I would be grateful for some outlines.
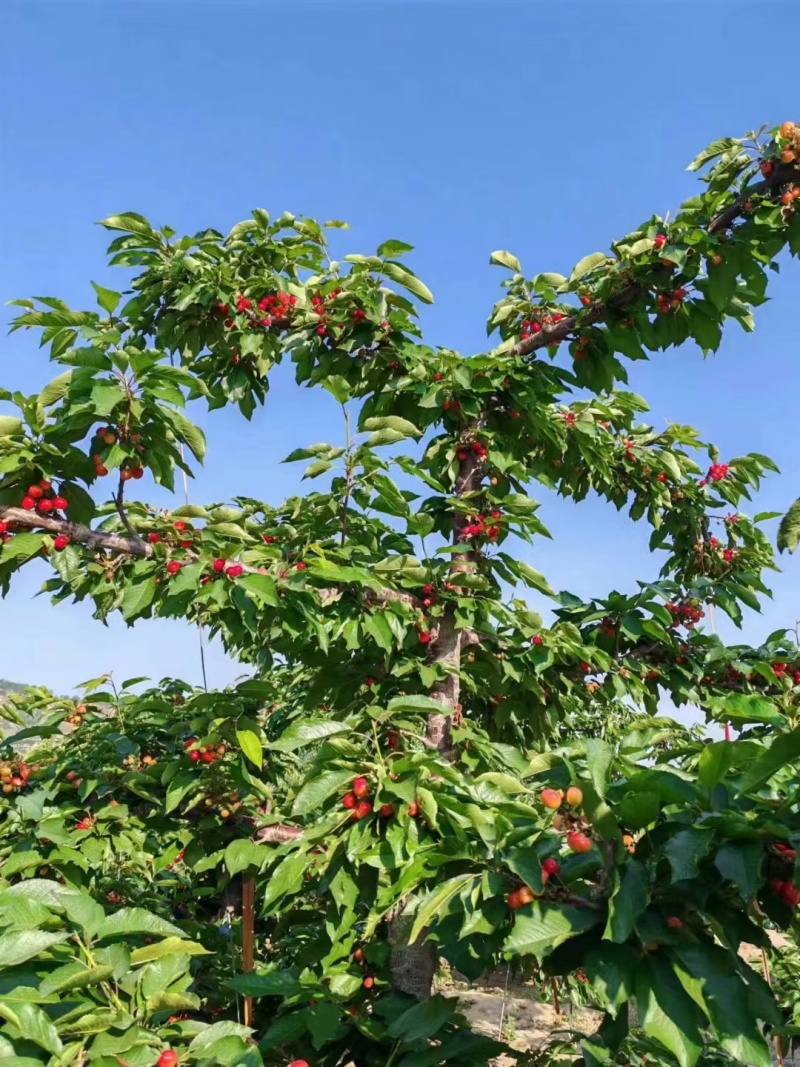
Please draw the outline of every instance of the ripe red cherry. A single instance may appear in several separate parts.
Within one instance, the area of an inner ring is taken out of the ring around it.
[[[374,978],[368,975],[368,976],[364,978],[363,983],[363,987],[367,989],[371,989],[374,984]]]
[[[567,845],[573,852],[580,853],[584,853],[590,851],[592,847],[592,840],[580,831],[574,831],[567,834]]]
[[[419,639],[420,643],[426,644],[431,641],[431,634],[426,631],[421,631],[419,634]]]
[[[53,510],[55,506],[54,501],[47,498],[45,498],[38,501],[38,505],[37,505],[39,512],[45,514]]]
[[[43,492],[42,488],[38,485],[33,485],[28,487],[27,495],[35,499],[39,499],[43,496]]]
[[[654,239],[654,244],[657,249],[662,248],[666,242],[666,236],[663,234],[658,234]]]
[[[416,800],[413,800],[408,806],[407,812],[409,816],[414,817],[418,814],[419,810],[419,806]]]
[[[560,868],[559,862],[550,856],[543,861],[542,867],[542,871],[551,876],[557,874]]]
[[[359,777],[354,778],[352,792],[359,800],[366,798],[369,794],[369,785],[368,780],[364,777],[359,776]]]
[[[69,541],[69,537],[65,535],[57,535],[54,540],[54,546],[55,550],[60,551],[64,550],[70,542]]]
[[[342,799],[342,805],[348,809],[355,810],[358,805],[358,800],[354,793],[346,793]]]
[[[200,754],[200,759],[204,762],[211,764],[215,762],[217,757],[214,752],[207,751]]]
[[[173,1067],[178,1063],[179,1057],[177,1052],[168,1048],[159,1056],[156,1067]]]
[[[152,532],[147,535],[147,539],[150,544],[155,544],[161,542],[161,537],[159,533]]]
[[[392,803],[382,805],[379,809],[379,814],[381,817],[388,818],[394,816],[394,807]]]
[[[32,510],[36,507],[36,503],[35,499],[28,495],[27,495],[22,498],[21,503],[21,507],[26,510]]]
[[[196,749],[189,752],[189,757],[192,762],[196,762],[200,760],[202,754]]]
[[[368,801],[361,801],[354,810],[351,817],[357,820],[365,818],[372,814],[373,810],[372,804]]]
[[[212,569],[216,572],[222,572],[225,568],[225,559],[218,558],[213,560],[212,565]]]
[[[63,511],[67,509],[68,505],[68,501],[65,497],[58,495],[53,499],[52,504],[54,509]]]
[[[540,635],[536,635],[531,639],[532,645],[538,646],[543,643],[543,639]]]
[[[238,577],[244,573],[244,567],[239,564],[233,564],[227,568],[226,573],[227,577],[234,579]]]
[[[675,929],[681,928],[683,924],[680,918],[674,916],[670,916],[667,921],[668,927]]]
[[[174,524],[174,528],[179,531],[185,530],[187,525],[184,521],[176,521]]]
[[[309,1067],[308,1061],[303,1060],[293,1060],[287,1067]]]
[[[172,575],[177,574],[180,570],[182,565],[180,561],[174,560],[170,560],[166,566],[168,573]]]
[[[301,561],[297,563],[296,568],[299,571],[303,571],[308,568],[307,567],[307,563]]]
[[[188,749],[194,744],[195,744],[197,739],[195,737],[191,737],[183,742],[184,749]]]

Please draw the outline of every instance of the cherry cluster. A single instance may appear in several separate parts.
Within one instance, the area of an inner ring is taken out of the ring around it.
[[[20,507],[25,510],[35,511],[39,514],[44,515],[61,512],[65,513],[68,507],[68,500],[54,489],[50,480],[43,479],[36,483],[29,485],[20,502]]]
[[[728,464],[713,463],[708,470],[707,479],[710,481],[717,482],[725,479],[730,469]]]
[[[686,289],[682,287],[678,287],[670,293],[658,293],[656,300],[657,311],[661,314],[665,314],[679,309],[688,294]]]
[[[224,743],[217,744],[199,745],[197,737],[190,737],[184,741],[183,747],[192,762],[202,762],[208,764],[212,764],[225,755],[226,747]]]
[[[369,817],[374,811],[372,802],[367,799],[370,794],[370,787],[368,779],[363,776],[357,776],[353,779],[352,790],[342,797],[342,806],[350,811],[350,820],[357,821]],[[394,804],[383,804],[378,810],[378,814],[382,817],[387,818],[394,816]],[[408,814],[414,817],[418,812],[418,804],[414,801],[408,806]]]
[[[76,728],[82,725],[88,710],[86,705],[78,702],[70,715],[66,719],[65,721]]]
[[[30,766],[22,761],[6,761],[0,763],[0,780],[2,792],[6,794],[20,792],[27,786],[31,770]]]
[[[678,626],[682,625],[691,630],[705,615],[705,611],[700,608],[698,600],[697,600],[676,603],[668,600],[665,606],[672,616],[672,626]]]
[[[797,854],[788,844],[779,842],[774,845],[776,851],[787,866],[791,865],[790,878],[774,878],[770,883],[770,887],[775,895],[791,908],[800,905],[800,889],[794,885],[792,880],[796,864]]]
[[[467,517],[467,522],[461,529],[462,535],[467,538],[478,538],[483,537],[490,541],[496,540],[501,532],[501,527],[498,523],[502,521],[502,512],[496,509],[487,515],[481,514]]]
[[[556,312],[551,314],[544,312],[534,317],[526,318],[521,321],[521,337],[523,340],[540,333],[544,327],[554,325],[566,318],[564,314],[560,312]]]
[[[481,460],[485,459],[488,453],[487,449],[479,440],[475,439],[470,442],[460,445],[457,449],[456,454],[458,459],[462,462],[466,460],[471,452]]]

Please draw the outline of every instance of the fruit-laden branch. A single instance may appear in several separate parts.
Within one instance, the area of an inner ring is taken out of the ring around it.
[[[550,345],[561,342],[577,329],[582,329],[602,321],[610,309],[619,311],[632,304],[643,294],[643,283],[632,281],[622,287],[610,300],[593,302],[583,310],[549,325],[543,324],[541,331],[518,342],[510,351],[510,355],[523,356]],[[712,219],[705,228],[709,235],[718,234],[730,229],[734,222],[746,214],[751,197],[769,192],[785,184],[800,181],[800,170],[796,165],[776,164],[771,174],[762,181],[748,188],[737,196],[731,205]]]
[[[126,522],[127,528],[133,533],[131,537],[97,531],[81,524],[45,516],[25,509],[8,506],[0,506],[0,517],[11,529],[42,530],[49,533],[68,537],[71,543],[83,544],[92,549],[101,549],[119,555],[125,554],[139,558],[154,558],[153,547],[142,540],[131,525]],[[413,594],[387,588],[379,590],[368,589],[364,591],[364,600],[368,603],[402,602],[415,607],[420,605],[420,599]],[[343,593],[342,587],[326,587],[316,590],[322,602],[331,600]],[[242,564],[243,571],[250,573],[264,573],[262,568]]]

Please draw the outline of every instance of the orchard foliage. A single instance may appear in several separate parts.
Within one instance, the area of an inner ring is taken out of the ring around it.
[[[225,236],[211,229],[186,238],[132,213],[111,217],[110,263],[133,274],[126,294],[95,284],[98,310],[73,310],[55,297],[20,301],[13,328],[35,329],[60,373],[35,397],[0,391],[17,413],[0,415],[0,581],[6,591],[19,570],[44,556],[54,571],[44,585],[55,601],[89,600],[98,619],[178,618],[204,626],[253,674],[233,689],[209,694],[172,681],[142,692],[140,678],[115,688],[100,678],[75,703],[35,690],[1,712],[21,728],[6,739],[0,818],[2,822],[0,1054],[22,1063],[174,1064],[193,1063],[367,1065],[484,1064],[503,1047],[468,1029],[451,998],[429,995],[437,956],[473,980],[502,960],[549,975],[579,975],[605,1021],[596,1035],[572,1038],[566,1063],[771,1064],[767,1040],[792,1024],[762,977],[738,955],[741,943],[768,946],[767,924],[791,929],[800,892],[794,852],[800,833],[794,763],[800,756],[800,652],[781,630],[756,647],[724,644],[706,624],[716,608],[740,624],[744,608],[757,610],[775,563],[762,514],[747,515],[748,501],[774,463],[758,453],[726,458],[688,426],[648,426],[646,402],[628,388],[628,364],[691,340],[713,353],[730,319],[750,331],[781,252],[800,253],[794,126],[714,143],[693,162],[706,187],[668,221],[656,217],[566,274],[526,275],[510,251],[491,255],[509,274],[487,324],[496,347],[472,357],[423,344],[416,307],[433,296],[404,262],[411,246],[389,239],[373,255],[337,254],[328,233],[345,225],[257,211]],[[162,511],[130,495],[147,478],[168,489],[205,456],[205,438],[186,413],[192,404],[236,405],[247,419],[267,397],[271,369],[290,360],[299,386],[323,388],[342,409],[342,439],[292,452],[318,487],[281,503],[247,497]],[[593,493],[647,526],[658,571],[590,601],[556,590],[518,552],[549,534],[531,490],[535,482],[577,502]],[[712,742],[657,713],[665,699],[737,728],[737,739]],[[250,969],[247,894],[255,880],[255,969]],[[16,743],[36,738],[39,747],[22,757]],[[548,626],[530,602],[552,606]]]

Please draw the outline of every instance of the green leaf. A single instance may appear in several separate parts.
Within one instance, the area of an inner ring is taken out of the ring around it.
[[[490,256],[490,264],[503,266],[517,273],[521,272],[521,265],[519,259],[511,253],[506,251],[493,251]]]
[[[543,575],[528,564],[520,560],[517,564],[520,573],[528,586],[536,589],[546,595],[551,596],[555,595],[554,591]]]
[[[519,910],[515,913],[514,926],[504,944],[504,952],[508,955],[532,955],[540,961],[561,943],[587,930],[600,921],[600,914],[589,909],[581,909],[568,905],[555,905],[536,900],[530,906],[531,914]]]
[[[293,971],[276,969],[272,970],[238,974],[227,980],[226,984],[244,996],[257,997],[270,996],[288,997],[296,995],[301,991],[302,987]]]
[[[636,975],[636,998],[640,1024],[645,1033],[659,1042],[677,1058],[680,1067],[694,1067],[703,1050],[703,1041],[698,1025],[700,1015],[697,1007],[684,990],[667,960],[662,957],[643,957]]]
[[[224,862],[229,872],[232,876],[252,866],[259,867],[265,857],[265,848],[248,838],[241,838],[231,842],[226,848],[224,854]]]
[[[754,1067],[771,1067],[772,1063],[770,1052],[753,1010],[748,989],[735,969],[730,953],[721,947],[701,942],[692,942],[681,939],[671,950],[680,965],[676,970],[677,976],[691,998],[708,1016],[721,1045],[740,1063],[745,1063]]]
[[[726,137],[714,141],[701,151],[688,166],[687,170],[692,171],[696,171],[709,161],[722,155],[726,152],[738,146],[739,142],[731,137]]]
[[[349,724],[332,720],[312,719],[294,723],[285,731],[277,741],[271,743],[269,747],[285,752],[289,752],[337,734],[350,733],[352,728]]]
[[[390,262],[385,262],[382,267],[382,271],[386,276],[399,284],[424,302],[430,304],[434,302],[433,294],[415,275],[399,264]]]
[[[413,925],[408,938],[409,943],[413,944],[436,916],[443,916],[446,912],[446,907],[450,900],[457,895],[467,883],[472,882],[481,877],[480,873],[472,872],[460,875],[446,881],[427,896],[420,905],[415,916]]]
[[[627,945],[617,945],[606,942],[601,946],[595,947],[588,952],[583,963],[584,970],[591,985],[593,994],[597,997],[602,1008],[615,1016],[620,1008],[634,995],[635,984],[634,978],[640,957],[636,950]]]
[[[0,1001],[0,1015],[19,1030],[21,1035],[56,1056],[60,1056],[63,1047],[55,1026],[41,1008],[35,1004],[24,1002],[18,1002],[11,1006],[4,1001]]]
[[[5,437],[16,436],[23,433],[23,423],[19,418],[5,415],[0,415],[0,437]]]
[[[598,738],[591,738],[586,743],[586,756],[587,766],[598,796],[604,797],[608,781],[609,772],[614,756],[614,750],[610,743]]]
[[[394,257],[408,252],[413,251],[414,247],[402,241],[394,239],[387,239],[377,247],[376,254],[381,257]]]
[[[389,1023],[388,1032],[390,1037],[408,1042],[431,1039],[443,1026],[450,1022],[458,1008],[457,998],[434,996],[410,1008]]]
[[[800,728],[788,733],[777,736],[765,754],[751,764],[745,772],[741,782],[741,792],[746,793],[751,792],[759,788],[769,780],[773,775],[786,766],[791,766],[800,755]]]
[[[254,765],[260,769],[263,765],[263,748],[262,743],[258,735],[252,730],[245,729],[236,731],[236,739],[243,753]]]
[[[709,791],[724,778],[733,763],[735,756],[734,742],[720,741],[705,746],[700,755],[698,763],[698,781]]]
[[[36,957],[54,945],[63,942],[69,935],[65,933],[50,933],[40,930],[24,930],[22,931],[7,931],[0,938],[0,959],[4,967],[13,967]]]
[[[254,1031],[250,1028],[232,1021],[227,1020],[204,1027],[193,1039],[189,1045],[189,1049],[198,1057],[205,1055],[210,1047],[216,1042],[226,1037],[238,1037],[245,1041]]]
[[[74,370],[68,370],[49,382],[41,391],[38,398],[40,404],[46,408],[61,399],[66,395]]]
[[[167,937],[162,941],[134,950],[131,954],[131,963],[135,966],[171,955],[177,954],[198,955],[211,954],[197,942],[179,939],[178,937]]]
[[[292,806],[292,815],[297,816],[319,811],[325,801],[332,794],[350,783],[353,776],[351,769],[329,771],[304,783],[297,795]]]
[[[121,293],[105,288],[97,283],[92,281],[91,283],[98,297],[98,305],[110,314],[112,314],[119,303],[122,295]]]
[[[680,830],[669,839],[664,847],[664,852],[670,862],[672,874],[671,879],[672,883],[693,878],[699,874],[698,867],[699,860],[706,856],[711,844],[712,836],[709,831],[691,828]]]
[[[387,416],[383,417],[372,417],[365,420],[362,428],[367,431],[378,431],[386,429],[398,432],[404,437],[417,437],[421,436],[422,431],[408,420],[397,416]]]
[[[621,944],[627,941],[641,914],[645,911],[648,901],[648,878],[646,868],[641,864],[632,859],[624,866],[620,877],[620,871],[615,871],[615,887],[609,902],[608,919],[603,938]]]
[[[56,993],[61,993],[98,984],[106,981],[114,975],[114,967],[107,965],[101,965],[86,967],[82,964],[76,962],[67,964],[48,975],[41,983],[39,987],[39,992],[46,996]]]
[[[761,868],[763,859],[763,848],[760,842],[729,843],[719,849],[714,860],[715,865],[723,877],[737,886],[744,901],[749,904],[762,884]]]
[[[121,909],[105,917],[100,923],[95,932],[95,937],[99,940],[109,937],[131,934],[161,935],[183,937],[183,931],[175,925],[143,908],[131,907]]]
[[[124,589],[120,606],[120,611],[124,620],[128,621],[141,615],[150,605],[154,599],[157,587],[154,577],[149,577],[143,581],[127,584]]]
[[[777,535],[777,546],[780,552],[788,551],[793,554],[800,542],[800,498],[794,502],[781,521]]]
[[[586,256],[579,261],[574,268],[570,276],[570,282],[574,282],[585,275],[601,266],[606,266],[611,262],[608,256],[603,253],[598,252]]]
[[[277,606],[279,601],[275,584],[272,578],[267,575],[255,574],[246,574],[237,580],[238,586],[252,594],[254,599],[266,605]]]
[[[153,231],[151,225],[143,216],[133,212],[129,212],[117,215],[113,215],[101,221],[100,225],[112,230],[117,230],[144,235],[153,236]]]
[[[786,719],[773,701],[765,697],[755,694],[735,693],[713,702],[714,709],[719,711],[719,718],[741,724],[754,722],[769,723],[780,726],[786,724]]]

